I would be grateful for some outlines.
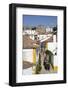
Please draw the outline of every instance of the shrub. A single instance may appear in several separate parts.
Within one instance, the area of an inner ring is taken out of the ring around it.
[[[41,63],[41,55],[39,53],[39,57],[38,64],[36,66],[36,74],[40,74],[38,73],[40,72],[42,68]]]

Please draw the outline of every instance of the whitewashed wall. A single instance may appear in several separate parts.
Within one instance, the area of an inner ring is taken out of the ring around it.
[[[53,43],[48,43],[48,50],[49,50],[54,54],[55,54],[55,53],[54,49],[55,50],[57,46],[57,43],[55,43],[51,42]],[[55,66],[59,65],[58,64],[57,55],[54,55],[54,67]]]
[[[30,61],[28,62],[33,62],[33,49],[23,49],[23,51],[21,52],[23,52],[22,56],[23,60]]]

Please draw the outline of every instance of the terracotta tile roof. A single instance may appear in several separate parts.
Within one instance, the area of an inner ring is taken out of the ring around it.
[[[39,34],[45,34],[47,32],[43,29],[36,29],[36,32]]]
[[[29,68],[35,65],[35,64],[32,63],[27,61],[23,61],[23,67],[21,68],[25,69]]]
[[[45,41],[47,42],[53,42],[53,37],[51,37],[47,40]]]
[[[35,48],[39,46],[38,42],[35,40],[30,39],[29,35],[23,35],[23,47],[24,49],[28,49]]]
[[[43,42],[43,43],[52,42],[53,42],[53,36],[51,36],[51,37],[44,41]]]

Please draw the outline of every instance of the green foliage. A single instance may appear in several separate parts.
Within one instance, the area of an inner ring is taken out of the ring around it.
[[[57,26],[55,27],[53,27],[53,31],[57,31]]]
[[[52,68],[54,68],[53,63],[53,53],[51,51],[47,50],[46,49],[46,54],[49,55],[49,61],[47,61],[51,64]]]
[[[39,61],[38,62],[40,66],[41,64],[41,55],[39,53]]]
[[[37,63],[36,70],[36,74],[40,74],[39,73],[41,70],[41,66],[38,64]]]
[[[50,56],[54,54],[50,51],[50,50],[47,50],[44,52]]]
[[[32,27],[32,30],[36,30],[36,27]]]
[[[40,74],[38,73],[40,72],[42,68],[41,65],[41,55],[39,53],[39,57],[38,64],[36,66],[36,74]]]
[[[57,34],[57,26],[55,27],[53,27],[53,34]]]

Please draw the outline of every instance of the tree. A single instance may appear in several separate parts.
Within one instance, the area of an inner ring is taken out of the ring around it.
[[[36,30],[36,27],[32,27],[32,30]]]
[[[57,31],[57,26],[55,26],[54,28],[53,26],[53,31]]]
[[[40,74],[38,73],[40,72],[42,68],[41,63],[41,56],[39,52],[39,57],[38,64],[36,66],[36,74]]]
[[[57,26],[53,27],[53,34],[56,34],[57,32]]]

